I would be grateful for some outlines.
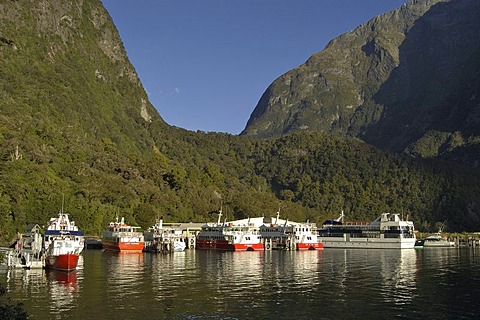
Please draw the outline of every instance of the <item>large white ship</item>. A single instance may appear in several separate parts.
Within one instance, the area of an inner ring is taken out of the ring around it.
[[[322,242],[325,248],[361,248],[384,249],[399,249],[414,248],[416,239],[413,221],[405,221],[400,218],[399,214],[383,213],[375,220],[369,223],[361,222],[349,222],[345,223],[343,220],[344,216],[342,211],[342,215],[336,220],[329,220],[325,221],[322,227],[318,229],[319,238]]]

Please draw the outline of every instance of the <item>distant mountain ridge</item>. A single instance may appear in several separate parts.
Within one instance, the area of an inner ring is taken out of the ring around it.
[[[311,56],[307,62],[276,79],[266,90],[253,112],[242,134],[261,137],[279,136],[294,131],[311,130],[358,137],[371,144],[381,148],[422,157],[435,157],[461,161],[478,167],[480,150],[480,1],[472,0],[443,1],[439,0],[414,0],[393,11],[379,16],[331,41],[324,50]]]

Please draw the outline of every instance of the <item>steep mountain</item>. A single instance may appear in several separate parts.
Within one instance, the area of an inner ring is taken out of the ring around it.
[[[222,203],[227,219],[274,215],[280,207],[283,216],[291,220],[319,222],[337,215],[342,207],[349,218],[375,219],[381,211],[403,211],[410,214],[421,230],[434,230],[437,223],[447,221],[450,230],[480,230],[480,177],[477,171],[456,167],[450,164],[416,160],[383,152],[355,138],[334,137],[324,134],[303,132],[276,139],[251,139],[247,137],[216,133],[191,132],[167,125],[150,103],[133,67],[129,62],[115,26],[99,0],[0,0],[0,243],[8,242],[29,223],[43,224],[61,208],[64,195],[65,208],[80,227],[90,234],[99,235],[106,224],[117,216],[124,216],[128,222],[147,228],[161,215],[166,222],[183,221],[207,222],[216,219],[216,212]]]
[[[0,79],[2,115],[1,121],[3,134],[7,133],[11,148],[6,148],[2,152],[9,152],[19,144],[22,138],[28,136],[28,148],[35,152],[40,161],[48,161],[50,151],[48,147],[53,139],[66,139],[65,149],[75,144],[89,144],[96,140],[111,139],[123,152],[148,150],[154,144],[147,128],[152,125],[163,129],[166,125],[149,102],[133,66],[129,62],[117,32],[110,18],[99,1],[55,1],[1,1],[0,6],[0,41],[1,75]]]
[[[86,231],[93,234],[99,234],[105,224],[119,215],[146,228],[160,216],[165,216],[165,221],[208,221],[215,218],[214,212],[223,201],[226,215],[252,214],[253,209],[274,211],[279,202],[268,187],[259,191],[249,185],[255,178],[253,165],[245,160],[245,156],[235,155],[236,144],[247,146],[242,138],[234,142],[230,136],[219,134],[195,134],[167,125],[150,103],[135,71],[128,59],[117,30],[100,0],[24,0],[12,1],[2,0],[0,4],[0,233],[0,240],[8,239],[31,222],[43,224],[61,208],[62,194],[65,195],[65,208]],[[301,217],[312,210],[290,202],[284,206]]]
[[[480,153],[480,62],[480,2],[473,0],[414,0],[393,11],[377,17],[365,24],[332,40],[324,50],[311,56],[306,63],[286,73],[273,82],[264,93],[241,134],[260,137],[278,136],[289,132],[311,130],[358,137],[367,142],[381,148],[397,152],[405,152],[417,156],[461,160],[477,166]]]

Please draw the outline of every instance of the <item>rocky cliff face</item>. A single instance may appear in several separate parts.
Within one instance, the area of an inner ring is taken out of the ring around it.
[[[281,135],[292,131],[307,130],[330,132],[335,134],[356,136],[376,146],[398,152],[407,152],[416,156],[453,158],[464,157],[470,162],[475,159],[478,146],[480,123],[479,79],[480,75],[480,2],[473,0],[442,1],[438,0],[415,0],[407,3],[397,10],[377,17],[353,30],[331,41],[324,50],[311,56],[305,64],[284,74],[272,83],[263,95],[251,116],[242,134],[263,137]]]
[[[63,0],[16,0],[18,1],[0,1],[0,124],[4,132],[9,132],[1,141],[7,149],[20,145],[25,152],[38,154],[41,159],[48,159],[52,155],[41,145],[52,145],[52,141],[62,141],[66,138],[71,143],[83,143],[88,146],[93,141],[103,140],[110,141],[122,150],[140,150],[151,149],[154,142],[146,127],[154,125],[167,127],[150,103],[135,71],[128,59],[117,31],[100,0],[67,1]],[[30,138],[19,143],[25,136]]]

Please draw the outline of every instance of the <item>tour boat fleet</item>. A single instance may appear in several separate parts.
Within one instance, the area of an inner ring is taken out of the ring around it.
[[[280,213],[275,217],[261,217],[221,222],[222,213],[220,209],[216,223],[205,223],[195,235],[187,237],[180,228],[168,227],[163,226],[163,219],[159,219],[153,226],[143,233],[139,227],[126,224],[124,218],[109,223],[107,229],[103,231],[102,244],[105,250],[133,252],[149,251],[154,252],[168,251],[173,252],[181,252],[185,250],[190,241],[194,241],[196,249],[205,250],[237,251],[282,250],[320,250],[327,248],[401,249],[414,248],[416,238],[413,221],[403,220],[397,213],[383,213],[372,222],[344,222],[344,211],[337,220],[326,220],[320,228],[311,222],[299,223],[280,219]],[[43,267],[67,272],[77,269],[79,257],[85,246],[84,234],[63,210],[55,218],[51,218],[41,240],[38,225],[17,243],[14,250],[6,256],[10,266],[17,266],[26,268],[35,267],[43,261]],[[437,233],[425,239],[423,246],[450,246],[455,245]]]
[[[322,227],[318,229],[318,235],[325,248],[361,248],[384,249],[401,249],[414,248],[416,240],[414,225],[412,221],[408,221],[401,219],[400,215],[395,213],[382,213],[377,219],[372,222],[344,222],[343,210],[341,215],[338,219],[325,221]]]
[[[276,218],[269,218],[261,217],[221,222],[222,211],[220,210],[217,222],[204,224],[196,238],[196,248],[201,249],[208,249],[230,251],[251,251],[277,249],[290,250],[319,250],[323,249],[323,244],[319,241],[316,233],[315,224],[308,223],[297,223],[286,220],[279,219],[279,212]]]
[[[122,217],[120,223],[117,217],[115,222],[110,222],[107,227],[107,230],[103,230],[102,241],[103,249],[107,250],[121,252],[119,251],[132,252],[139,252],[143,251],[144,247],[144,236],[139,227],[126,224],[124,218]]]
[[[56,218],[51,218],[45,231],[44,241],[45,257],[45,267],[56,270],[65,271],[71,271],[77,268],[80,253],[84,250],[84,235],[83,231],[79,230],[74,221],[70,221],[68,214],[63,212],[63,209]]]

